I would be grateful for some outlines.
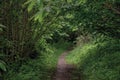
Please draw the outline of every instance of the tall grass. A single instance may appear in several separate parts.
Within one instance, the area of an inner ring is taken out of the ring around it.
[[[105,40],[96,41],[98,42],[94,41],[92,42],[84,45],[83,47],[79,46],[72,51],[71,54],[69,54],[66,58],[67,62],[70,63],[74,64],[78,67],[77,68],[76,72],[73,73],[80,73],[76,75],[74,75],[73,80],[77,80],[76,77],[80,75],[82,75],[82,80],[120,80],[120,40],[111,39],[107,39]]]

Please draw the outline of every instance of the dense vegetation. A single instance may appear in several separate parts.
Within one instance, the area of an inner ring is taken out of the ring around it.
[[[80,27],[79,30],[80,35],[77,39],[77,48],[74,49],[71,53],[71,54],[66,57],[67,62],[70,63],[75,64],[77,67],[76,71],[74,71],[73,76],[73,80],[78,80],[80,76],[82,79],[83,80],[118,80],[120,79],[119,75],[120,75],[120,52],[120,28],[119,24],[120,20],[120,5],[119,7],[120,2],[116,0],[117,1],[113,0],[95,1],[95,0],[90,2],[89,0],[86,1],[82,1],[84,2],[79,7],[76,12],[76,14],[74,10],[74,14],[76,15],[75,22],[77,22]],[[78,17],[79,14],[79,19]]]
[[[66,58],[67,62],[75,64],[77,67],[75,73],[78,73],[73,76],[73,80],[77,80],[78,75],[82,75],[82,80],[119,80],[120,70],[120,0],[0,0],[0,78],[6,80],[48,80],[52,79],[52,76],[56,68],[56,66],[59,55],[69,47],[74,46],[74,50],[70,52],[70,54]]]
[[[93,79],[98,80],[119,80],[120,78],[120,72],[119,74],[120,70],[120,64],[119,66],[120,60],[120,41],[115,40],[110,38],[108,38],[103,42],[102,40],[98,40],[100,41],[96,43],[96,41],[94,40],[89,43],[83,45],[81,46],[83,47],[79,46],[72,51],[71,54],[66,57],[67,62],[70,63],[75,64],[77,68],[76,67],[76,71],[73,72],[73,80],[78,80],[79,76],[82,76],[82,79],[85,80],[95,80]]]

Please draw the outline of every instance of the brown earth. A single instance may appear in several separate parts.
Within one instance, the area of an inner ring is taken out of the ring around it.
[[[53,80],[71,80],[71,74],[74,68],[73,65],[67,64],[65,60],[65,56],[70,52],[68,51],[67,51],[63,53],[59,58],[57,66],[57,69]]]

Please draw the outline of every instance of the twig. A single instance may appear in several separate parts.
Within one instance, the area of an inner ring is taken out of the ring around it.
[[[120,11],[116,10],[118,9],[113,8],[113,6],[111,4],[107,3],[106,2],[105,6],[113,11],[118,14],[120,14]]]

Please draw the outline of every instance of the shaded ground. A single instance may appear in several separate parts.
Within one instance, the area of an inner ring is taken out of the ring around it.
[[[57,66],[57,70],[53,80],[71,80],[71,73],[73,69],[73,65],[67,64],[65,60],[65,56],[67,55],[69,51],[67,51],[63,53],[59,58]]]

